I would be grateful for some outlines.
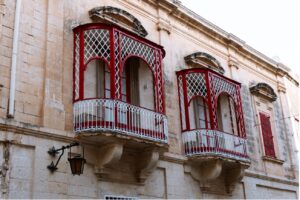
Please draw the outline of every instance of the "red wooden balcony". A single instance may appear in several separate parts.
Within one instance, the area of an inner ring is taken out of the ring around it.
[[[167,143],[167,121],[164,108],[164,98],[162,72],[162,59],[165,54],[163,47],[135,34],[117,26],[97,23],[80,25],[74,29],[74,42],[73,99],[74,129],[77,134],[104,132],[127,135],[161,143]]]
[[[184,146],[185,154],[190,157],[203,157],[207,156],[220,157],[249,162],[247,151],[247,143],[244,125],[241,99],[240,96],[240,83],[227,78],[213,70],[200,68],[194,68],[177,72],[178,80],[178,88],[180,101],[182,136]]]

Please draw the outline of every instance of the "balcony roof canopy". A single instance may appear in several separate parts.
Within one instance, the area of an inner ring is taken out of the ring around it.
[[[164,58],[166,53],[163,46],[160,45],[147,39],[140,36],[128,30],[117,25],[112,24],[98,23],[86,23],[73,28],[73,31],[74,33],[80,31],[92,29],[101,29],[114,30],[118,30],[134,38],[135,38],[135,40],[143,42],[152,47],[160,49],[162,52],[162,57]]]

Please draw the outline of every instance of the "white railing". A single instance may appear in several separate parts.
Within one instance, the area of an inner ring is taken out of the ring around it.
[[[84,100],[75,102],[73,107],[74,119],[74,129],[76,133],[87,132],[107,131],[110,132],[124,134],[147,139],[164,143],[167,143],[168,138],[167,119],[165,115],[143,108],[126,103],[121,101],[109,99],[91,99],[89,100]]]
[[[203,156],[219,156],[233,159],[238,160],[249,161],[249,157],[247,155],[247,139],[243,138],[217,130],[201,129],[196,130],[183,132],[182,137],[185,149],[185,154],[188,156],[192,156],[196,155]]]

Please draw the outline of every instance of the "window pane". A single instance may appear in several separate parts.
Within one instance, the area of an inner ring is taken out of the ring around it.
[[[122,94],[126,94],[126,78],[122,78]]]

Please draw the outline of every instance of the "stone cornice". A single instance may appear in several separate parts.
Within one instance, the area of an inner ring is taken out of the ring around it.
[[[286,76],[290,79],[297,85],[299,85],[299,81],[294,78],[289,74],[290,70],[289,68],[281,63],[277,62],[250,46],[244,41],[238,37],[233,34],[227,32],[199,15],[187,8],[178,1],[176,0],[159,0],[161,1],[153,0],[143,0],[155,6],[158,6],[174,16],[180,19],[180,20],[189,22],[189,24],[194,24],[194,28],[195,27],[202,32],[210,36],[223,42],[229,46],[237,48],[240,52],[241,50],[246,53],[252,55],[250,57],[261,61],[269,66],[268,69],[277,75],[282,76]]]
[[[299,186],[299,183],[295,180],[289,180],[283,179],[280,177],[276,177],[263,174],[262,174],[248,170],[246,170],[245,173],[245,177],[249,177],[262,179],[263,180],[272,181],[280,183],[285,184],[296,186]]]
[[[14,121],[16,120],[10,119],[0,119],[0,131],[11,132],[19,134],[35,136],[35,137],[46,138],[51,138],[55,140],[66,142],[71,142],[75,140],[74,137],[73,133],[64,131],[61,131],[49,128],[42,127],[25,123]]]

